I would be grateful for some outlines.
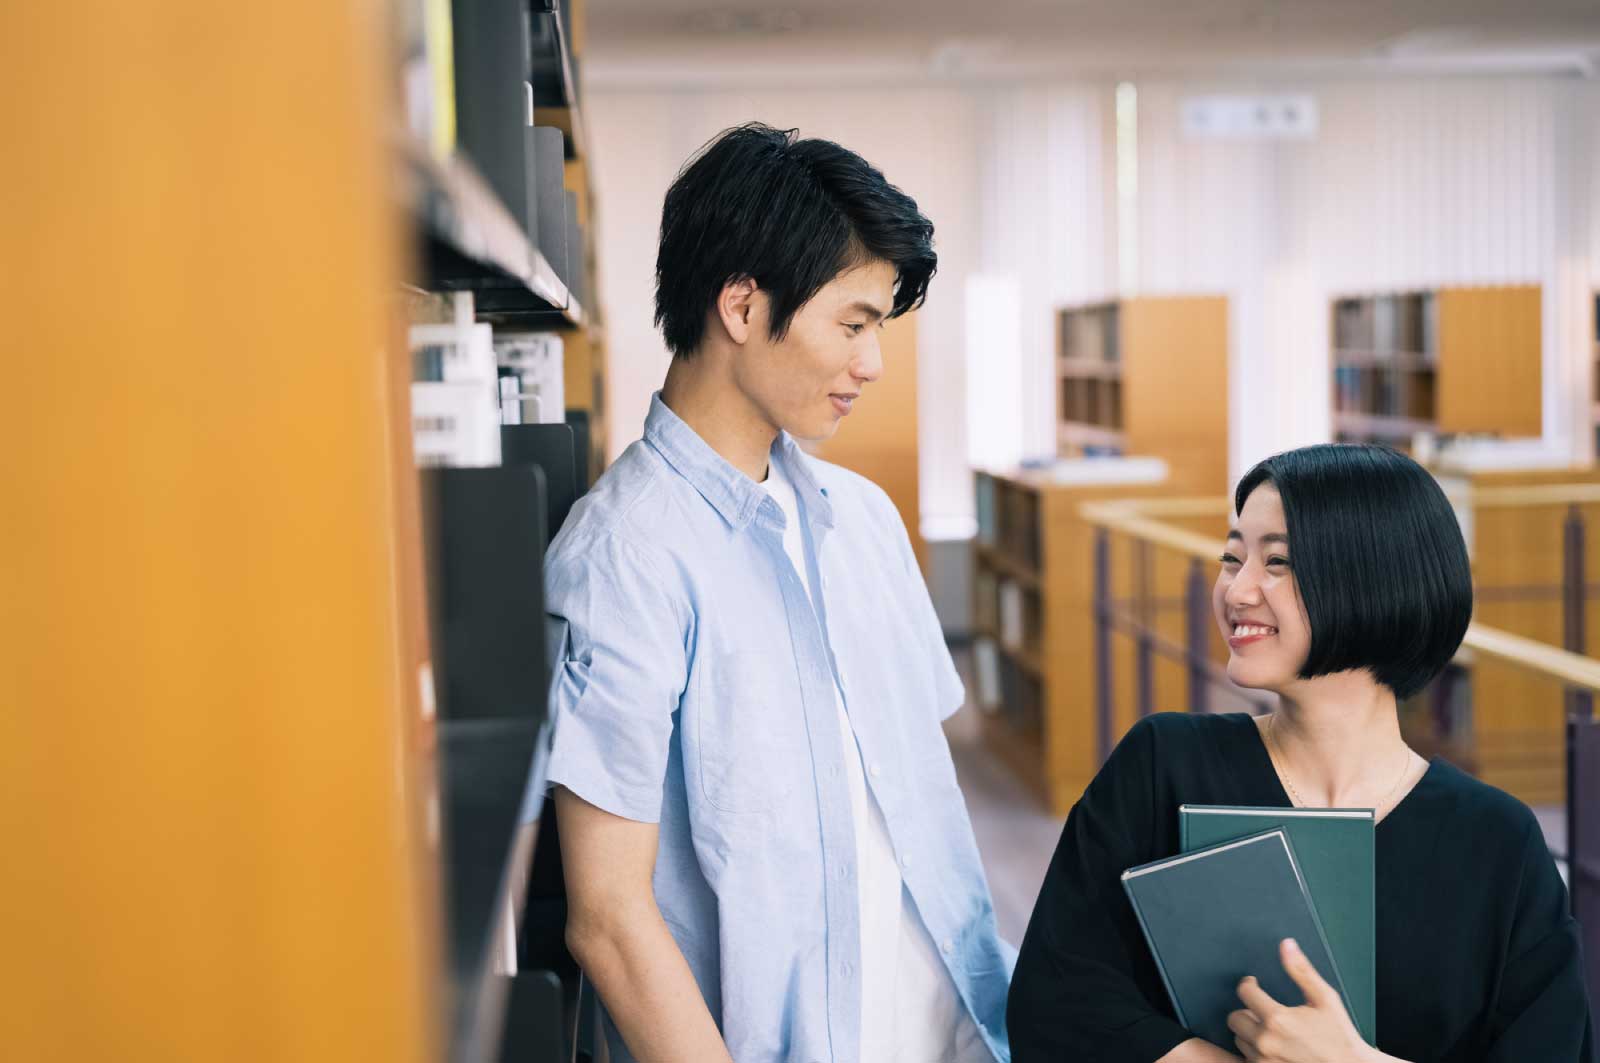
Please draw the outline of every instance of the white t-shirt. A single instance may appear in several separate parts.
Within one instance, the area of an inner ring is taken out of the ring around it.
[[[860,1059],[877,1063],[991,1063],[992,1058],[975,1023],[968,1014],[903,881],[883,814],[870,792],[848,712],[836,682],[835,700],[840,722],[857,852],[860,914],[862,1007]],[[785,513],[784,549],[813,602],[795,489],[774,463],[763,486]]]

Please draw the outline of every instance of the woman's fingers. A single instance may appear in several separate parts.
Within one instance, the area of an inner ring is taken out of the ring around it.
[[[1343,1010],[1343,1004],[1338,994],[1322,977],[1292,938],[1287,938],[1280,944],[1280,955],[1285,970],[1301,990],[1310,1006],[1321,1008],[1336,1004]]]
[[[1248,976],[1239,983],[1237,993],[1240,1000],[1255,1018],[1263,1022],[1280,1011],[1284,1010],[1284,1006],[1275,1000],[1262,988],[1255,977]]]

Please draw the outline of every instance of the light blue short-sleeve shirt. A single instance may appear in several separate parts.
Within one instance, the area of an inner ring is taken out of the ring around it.
[[[545,566],[553,668],[548,781],[617,816],[659,824],[655,898],[737,1063],[878,1063],[860,1059],[860,935],[853,828],[834,684],[838,685],[909,892],[968,1010],[997,1060],[1008,1063],[1004,1010],[1015,952],[999,938],[986,881],[940,722],[961,705],[964,695],[899,516],[880,488],[848,471],[811,458],[781,433],[770,453],[798,492],[816,608],[783,551],[784,513],[762,488],[719,456],[657,397],[653,399],[643,439],[630,446],[572,511]],[[633,1059],[607,1021],[612,1059]]]

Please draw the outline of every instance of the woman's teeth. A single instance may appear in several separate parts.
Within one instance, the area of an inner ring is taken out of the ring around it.
[[[1234,629],[1234,637],[1248,637],[1270,635],[1277,634],[1277,629],[1271,627],[1256,625],[1236,625]]]

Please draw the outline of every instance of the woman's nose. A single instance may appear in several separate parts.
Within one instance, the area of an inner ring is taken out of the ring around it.
[[[1261,600],[1259,584],[1246,565],[1235,576],[1229,584],[1224,597],[1227,604],[1231,606],[1247,606],[1259,604]]]

